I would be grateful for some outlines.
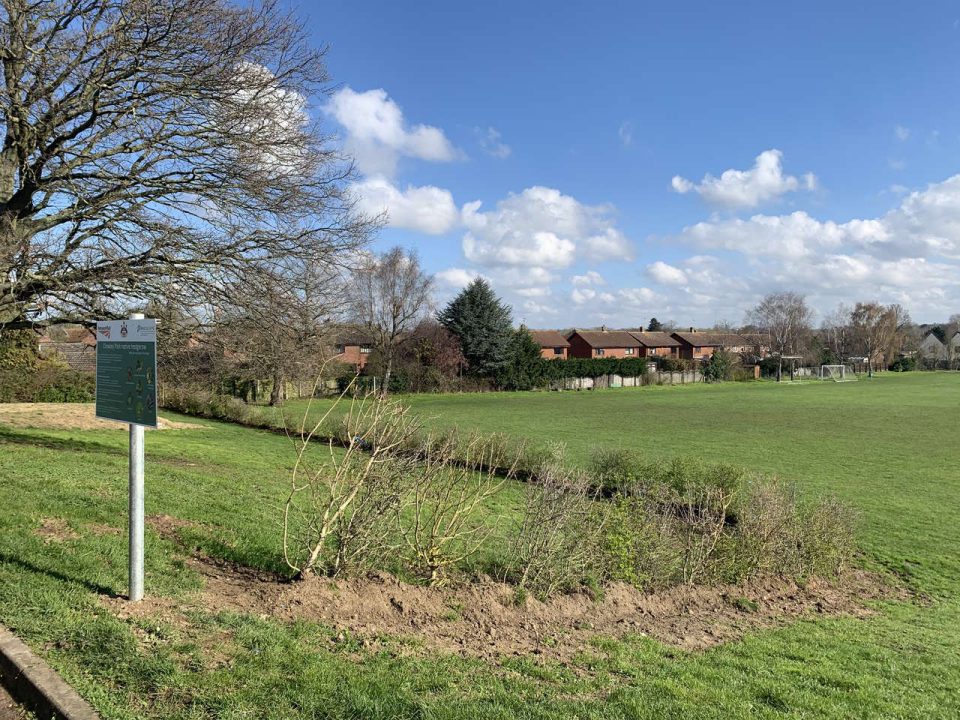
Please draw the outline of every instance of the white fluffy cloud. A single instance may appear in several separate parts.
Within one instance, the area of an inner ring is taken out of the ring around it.
[[[810,293],[812,305],[826,311],[835,303],[871,299],[902,303],[919,319],[934,319],[955,312],[960,290],[960,174],[905,196],[896,208],[879,217],[838,222],[813,218],[805,212],[703,222],[686,228],[671,240],[701,248],[726,250],[737,254],[726,260],[701,255],[683,261],[674,269],[686,277],[686,285],[672,285],[672,302],[679,311],[695,314],[703,299],[715,314],[726,308],[730,319],[738,319],[757,297],[770,290],[790,288]],[[663,285],[670,285],[674,274],[664,262],[648,266],[648,274]]]
[[[572,277],[571,282],[576,287],[587,287],[593,285],[602,285],[607,284],[605,280],[598,272],[590,270],[582,275],[576,275]]]
[[[647,271],[651,278],[657,282],[666,285],[686,285],[688,281],[687,275],[683,270],[679,268],[660,261],[657,261],[647,266]]]
[[[390,178],[395,174],[398,159],[403,156],[435,162],[448,162],[457,158],[459,154],[441,129],[423,124],[408,126],[400,108],[383,89],[374,89],[359,93],[346,86],[334,94],[326,110],[346,129],[345,147],[354,158],[361,172],[367,175],[379,175]]]
[[[906,141],[910,136],[910,130],[907,128],[898,124],[895,127],[894,132],[897,139],[901,141]]]
[[[459,290],[467,285],[480,275],[472,270],[453,267],[434,273],[434,277],[438,284],[447,289],[454,289]]]
[[[679,176],[674,176],[671,182],[672,188],[679,193],[696,192],[709,203],[728,208],[751,208],[765,202],[777,199],[786,193],[801,189],[814,190],[817,184],[816,177],[811,173],[807,173],[800,179],[794,176],[784,174],[782,166],[782,152],[776,149],[763,151],[756,157],[754,166],[748,170],[740,170],[730,169],[723,172],[719,178],[707,173],[699,184]]]
[[[409,187],[401,190],[382,177],[377,176],[354,184],[353,189],[358,199],[358,209],[370,215],[386,213],[388,225],[415,230],[428,234],[443,234],[453,229],[459,223],[459,211],[449,190],[433,186]]]
[[[748,219],[730,219],[701,222],[684,229],[676,239],[704,248],[732,250],[755,256],[783,257],[793,260],[839,253],[844,249],[887,258],[922,257],[936,255],[960,260],[960,174],[921,191],[912,192],[903,199],[899,207],[879,218],[850,220],[844,223],[818,220],[801,211],[785,215],[756,215]]]
[[[587,206],[555,189],[535,186],[499,201],[494,209],[484,212],[479,201],[463,205],[462,220],[467,230],[462,243],[465,256],[472,262],[489,267],[519,267],[553,269],[569,267],[578,256],[591,261],[619,258],[629,259],[631,250],[630,243],[622,233],[614,227],[610,208],[603,206]]]

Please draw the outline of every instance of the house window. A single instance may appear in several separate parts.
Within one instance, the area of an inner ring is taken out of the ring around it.
[[[636,349],[632,348],[625,348],[624,352],[625,356],[633,356]]]
[[[560,347],[554,347],[553,350],[553,354],[556,355],[563,355],[564,348]]]
[[[605,354],[605,350],[601,348],[597,348],[599,349],[595,349],[595,355],[598,356],[604,356]]]
[[[345,353],[345,346],[342,344],[337,344],[335,347],[335,353],[337,354],[341,354]]]
[[[364,354],[368,354],[372,351],[371,350],[370,346],[361,346],[360,349],[360,353]]]

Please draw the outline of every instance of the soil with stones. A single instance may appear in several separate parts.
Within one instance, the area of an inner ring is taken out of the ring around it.
[[[118,422],[103,420],[96,418],[93,404],[85,403],[2,403],[0,407],[0,424],[18,428],[27,428],[65,430],[126,430],[127,426]],[[202,425],[176,421],[160,418],[158,422],[159,429],[207,429]]]
[[[204,590],[186,602],[157,597],[132,606],[121,599],[103,599],[121,617],[161,616],[173,621],[188,608],[245,613],[285,621],[314,620],[334,628],[333,642],[350,638],[368,646],[387,645],[399,638],[405,646],[491,659],[514,655],[530,655],[564,661],[589,648],[592,638],[644,635],[684,649],[699,650],[737,639],[754,630],[780,626],[800,618],[830,616],[866,617],[875,612],[866,605],[873,599],[909,599],[907,592],[887,587],[879,576],[853,569],[834,582],[814,579],[804,584],[777,578],[736,585],[682,587],[646,594],[626,584],[609,585],[600,601],[583,594],[564,595],[543,602],[530,598],[517,605],[513,588],[490,579],[452,588],[435,589],[405,583],[386,573],[339,581],[315,577],[297,582],[204,557],[191,557],[186,563],[204,578]],[[162,534],[173,533],[182,523],[164,515],[147,520]]]

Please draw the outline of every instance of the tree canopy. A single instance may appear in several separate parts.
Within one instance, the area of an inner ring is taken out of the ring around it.
[[[308,113],[308,101],[328,84],[323,51],[307,45],[302,22],[282,11],[273,0],[237,4],[224,0],[1,0],[0,5],[0,138],[0,328],[24,327],[39,320],[62,321],[110,315],[155,296],[163,283],[193,306],[281,259],[315,264],[341,262],[366,240],[375,223],[355,213],[346,185],[353,169],[328,146],[327,138]]]
[[[497,297],[489,283],[484,278],[477,278],[459,293],[438,315],[437,320],[458,339],[470,372],[479,376],[492,377],[508,364],[511,358],[513,332],[510,306],[506,305]]]

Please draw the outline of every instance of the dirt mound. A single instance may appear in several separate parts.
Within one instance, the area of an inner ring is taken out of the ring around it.
[[[125,430],[127,426],[118,422],[103,420],[94,417],[94,404],[84,403],[2,403],[0,407],[0,423],[11,427],[65,430]],[[204,429],[203,425],[176,421],[160,418],[159,429]]]
[[[287,621],[305,619],[319,621],[341,632],[333,639],[358,638],[366,645],[390,644],[395,638],[404,638],[425,649],[491,659],[513,655],[530,655],[564,661],[589,648],[592,638],[643,634],[685,649],[703,649],[742,637],[745,633],[762,628],[779,626],[803,616],[841,615],[863,617],[871,614],[864,601],[894,596],[878,577],[862,571],[849,571],[837,584],[816,580],[805,585],[779,580],[715,587],[682,587],[647,595],[626,584],[613,584],[598,602],[582,594],[559,597],[544,603],[531,598],[518,606],[512,587],[491,580],[451,589],[432,589],[404,583],[387,574],[343,581],[315,578],[293,583],[274,576],[202,558],[193,558],[187,562],[204,577],[204,590],[192,603],[206,610],[240,612]],[[185,606],[160,598],[134,606],[115,600],[107,600],[119,615],[180,614]]]

